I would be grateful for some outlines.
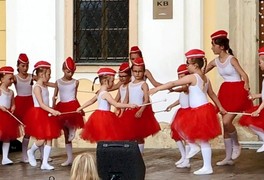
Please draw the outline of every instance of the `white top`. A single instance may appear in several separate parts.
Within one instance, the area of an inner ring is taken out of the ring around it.
[[[126,95],[127,90],[127,86],[125,86],[122,84],[119,88],[120,98],[120,102],[123,103]]]
[[[190,107],[189,104],[189,95],[183,92],[181,92],[179,96],[179,101],[181,108],[186,108]]]
[[[144,81],[140,81],[142,82],[135,83],[131,82],[128,84],[129,94],[129,104],[134,104],[141,105],[143,104],[143,100],[144,94],[142,89],[142,85],[146,82]]]
[[[77,80],[73,79],[70,81],[63,81],[62,79],[58,79],[57,81],[59,92],[60,101],[63,102],[68,102],[74,100],[75,100],[76,88],[76,81]]]
[[[32,94],[32,85],[30,85],[32,79],[32,75],[30,73],[26,79],[21,78],[18,74],[16,76],[15,74],[16,80],[16,82],[15,87],[17,92],[17,96],[31,96]]]
[[[264,99],[264,78],[262,81],[262,85],[261,94],[262,102]]]
[[[208,87],[209,81],[208,77],[207,80],[207,84],[206,82],[203,88],[203,82],[204,82],[198,74],[194,74],[196,78],[197,82],[196,85],[192,86],[191,84],[189,87],[189,99],[190,107],[193,108],[198,107],[207,103],[208,103],[207,94]]]
[[[33,88],[33,89],[38,86],[39,87],[41,88],[41,92],[43,103],[48,106],[49,106],[49,92],[47,87],[42,87],[41,85],[37,84],[35,84]],[[34,105],[34,107],[40,107],[39,103],[36,98],[35,94],[34,93],[32,94]]]
[[[98,105],[98,109],[101,110],[106,111],[110,111],[110,105],[108,101],[104,99],[102,99],[102,95],[105,93],[109,93],[107,91],[103,91],[99,93],[97,97]]]
[[[215,63],[217,67],[219,74],[223,77],[224,81],[229,82],[236,82],[241,81],[240,75],[239,74],[236,70],[231,63],[231,59],[234,57],[231,55],[230,54],[224,63],[221,63],[218,56],[215,60]]]
[[[11,103],[13,92],[11,89],[9,92],[5,91],[1,88],[0,89],[1,89],[0,100],[0,105],[6,107],[8,109],[12,108],[11,107]]]

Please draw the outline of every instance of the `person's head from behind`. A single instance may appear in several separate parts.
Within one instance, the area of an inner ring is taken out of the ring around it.
[[[70,180],[99,180],[98,172],[97,169],[95,159],[93,155],[89,153],[84,153],[80,154],[74,159],[71,170],[71,175]]]
[[[130,50],[129,57],[132,64],[133,64],[134,59],[139,58],[143,58],[142,53],[138,46],[132,46]]]
[[[99,79],[101,86],[103,85],[107,86],[107,89],[113,88],[112,87],[114,84],[114,82],[116,71],[110,68],[100,68],[97,73],[98,75],[99,76],[95,78],[93,82],[92,89],[93,91],[94,89],[94,85],[95,81],[99,78]]]

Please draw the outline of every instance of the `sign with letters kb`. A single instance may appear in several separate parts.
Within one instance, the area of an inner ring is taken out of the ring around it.
[[[153,19],[172,19],[173,15],[173,4],[172,6],[173,0],[153,0]]]

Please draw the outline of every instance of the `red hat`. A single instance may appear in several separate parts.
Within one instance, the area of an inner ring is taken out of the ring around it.
[[[0,68],[0,73],[3,74],[13,74],[14,73],[14,69],[10,66],[4,66]]]
[[[187,64],[182,64],[178,67],[177,71],[178,75],[183,74],[189,74],[189,72],[187,68]]]
[[[228,33],[227,32],[223,30],[220,30],[215,32],[211,35],[211,39],[213,40],[220,37],[224,37],[227,38]]]
[[[259,48],[258,52],[259,56],[262,55],[264,55],[264,47],[260,47],[262,48]]]
[[[100,68],[97,73],[99,76],[106,75],[110,75],[115,76],[116,72],[116,71],[110,68]]]
[[[191,49],[193,50],[189,50],[189,51],[185,53],[186,58],[204,58],[205,56],[205,55],[204,51],[203,51],[199,49]]]
[[[24,64],[28,64],[29,62],[27,55],[23,53],[22,53],[20,54],[19,55],[18,60],[19,62]]]
[[[134,65],[141,66],[145,65],[144,62],[143,58],[139,58],[141,57],[134,59],[133,62]]]
[[[141,51],[138,46],[132,46],[130,50],[130,55],[132,53],[136,53],[141,52]]]
[[[125,62],[121,64],[119,68],[119,72],[125,72],[130,69],[129,63],[127,62]]]
[[[76,70],[76,66],[75,63],[71,57],[68,57],[65,61],[65,65],[68,70],[72,72],[74,72]]]
[[[50,68],[51,66],[51,64],[45,61],[39,61],[34,65],[34,69],[41,68]]]

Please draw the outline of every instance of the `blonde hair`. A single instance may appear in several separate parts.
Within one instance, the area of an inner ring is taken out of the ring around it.
[[[84,153],[80,154],[74,159],[71,170],[71,175],[70,180],[99,180],[99,177],[96,165],[95,159],[93,155],[89,153]]]

